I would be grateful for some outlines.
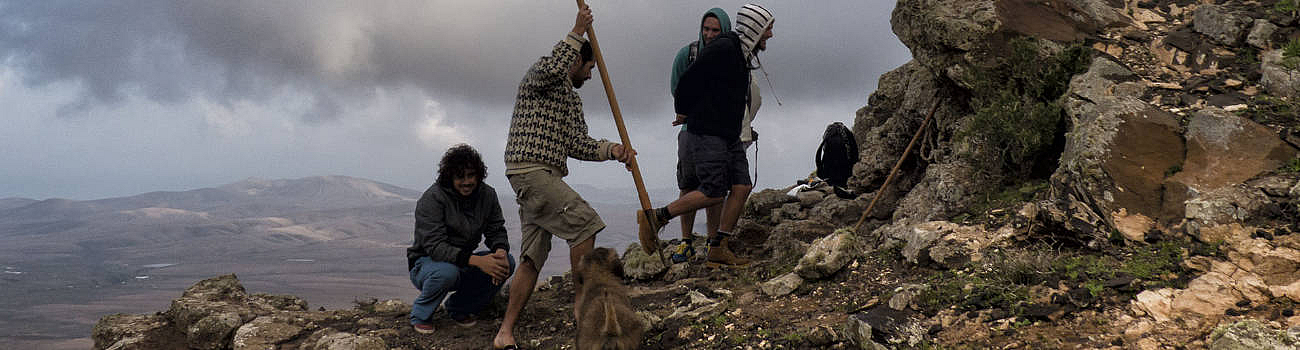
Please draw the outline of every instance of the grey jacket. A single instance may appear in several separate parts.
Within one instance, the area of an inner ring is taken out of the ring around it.
[[[414,243],[407,250],[408,270],[413,267],[416,260],[423,256],[428,256],[434,261],[449,262],[463,267],[468,265],[469,258],[482,241],[493,251],[499,248],[509,251],[509,245],[502,212],[495,189],[485,183],[480,183],[477,190],[469,196],[462,197],[452,189],[439,186],[436,183],[426,190],[416,205],[415,216]]]

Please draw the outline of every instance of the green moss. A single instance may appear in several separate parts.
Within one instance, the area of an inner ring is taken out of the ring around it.
[[[969,204],[966,208],[966,212],[956,215],[951,219],[955,222],[963,222],[971,218],[984,218],[984,214],[994,209],[1007,208],[1036,198],[1037,194],[1044,192],[1051,186],[1047,180],[1030,180],[1018,184],[1006,186],[999,189],[988,191],[974,197],[975,202]]]
[[[915,302],[923,312],[933,313],[952,306],[960,310],[1002,309],[1020,317],[1031,299],[1030,286],[1042,284],[1055,288],[1058,279],[1073,287],[1086,289],[1093,298],[1108,295],[1131,297],[1142,288],[1183,287],[1180,282],[1187,272],[1180,264],[1189,254],[1183,246],[1190,243],[1179,240],[1167,240],[1148,245],[1137,245],[1106,253],[1063,254],[1045,247],[988,253],[983,262],[972,264],[962,270],[937,272],[927,277],[928,288],[919,294]],[[1112,290],[1105,287],[1107,282],[1121,276],[1131,276],[1138,282],[1137,289]]]
[[[1249,105],[1249,108],[1239,111],[1238,115],[1248,118],[1257,122],[1268,124],[1288,124],[1300,122],[1296,115],[1300,115],[1300,99],[1286,99],[1265,95],[1254,97]]]
[[[802,342],[804,336],[797,332],[787,334],[781,338],[784,341],[795,343]]]

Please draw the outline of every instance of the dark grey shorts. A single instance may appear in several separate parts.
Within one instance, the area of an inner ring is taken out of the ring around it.
[[[752,185],[748,172],[749,165],[746,156],[745,149],[740,141],[729,142],[720,137],[707,135],[701,135],[682,130],[678,136],[678,153],[679,159],[677,175],[679,190],[697,190],[709,197],[721,197],[726,195],[733,185]]]

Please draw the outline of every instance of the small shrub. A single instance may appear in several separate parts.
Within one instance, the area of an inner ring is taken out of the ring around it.
[[[1289,100],[1266,95],[1262,95],[1254,98],[1250,104],[1250,108],[1238,112],[1239,115],[1261,123],[1287,124],[1297,122],[1297,115],[1300,115],[1300,100],[1294,99]]]
[[[1260,62],[1258,55],[1258,49],[1249,46],[1244,48],[1237,52],[1236,60],[1237,64],[1248,66],[1257,66]]]
[[[1165,174],[1164,172],[1165,177],[1169,177],[1182,171],[1183,170],[1182,165],[1183,164],[1176,164],[1166,169]]]
[[[1288,69],[1295,70],[1300,67],[1300,37],[1297,37],[1288,42],[1283,48],[1283,58],[1282,65]]]
[[[1288,15],[1293,17],[1297,16],[1297,11],[1300,10],[1300,1],[1294,0],[1279,0],[1275,5],[1273,9],[1276,14],[1283,15]]]
[[[1300,157],[1292,159],[1285,164],[1281,169],[1280,167],[1280,172],[1287,173],[1296,173],[1300,172]]]
[[[1011,41],[1011,54],[1000,66],[975,70],[971,103],[976,115],[958,135],[987,145],[984,156],[1002,160],[1003,168],[1016,176],[1023,175],[1031,170],[1038,155],[1050,147],[1063,124],[1065,113],[1059,98],[1066,92],[1071,77],[1086,70],[1091,57],[1090,48],[1077,44],[1047,57],[1042,57],[1039,46],[1031,39],[1019,38]]]

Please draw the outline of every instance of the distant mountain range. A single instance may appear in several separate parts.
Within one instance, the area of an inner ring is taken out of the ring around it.
[[[235,272],[253,292],[291,293],[307,297],[310,302],[337,307],[364,296],[406,297],[411,287],[406,280],[404,250],[411,243],[414,206],[422,192],[364,179],[341,176],[324,176],[285,180],[250,179],[217,187],[175,192],[152,192],[133,196],[83,201],[60,199],[37,200],[22,198],[0,199],[0,321],[0,343],[7,337],[32,339],[86,336],[92,323],[109,312],[139,312],[158,308],[151,302],[164,302],[198,279]],[[635,191],[603,189],[585,185],[573,186],[595,207],[609,227],[597,237],[597,244],[622,250],[635,239],[634,211],[640,207]],[[510,188],[497,188],[513,245],[519,242],[518,210]],[[567,250],[558,243],[542,273],[547,275],[568,271]],[[652,192],[658,206],[677,196],[672,188]],[[78,322],[61,322],[59,314],[82,313]]]

